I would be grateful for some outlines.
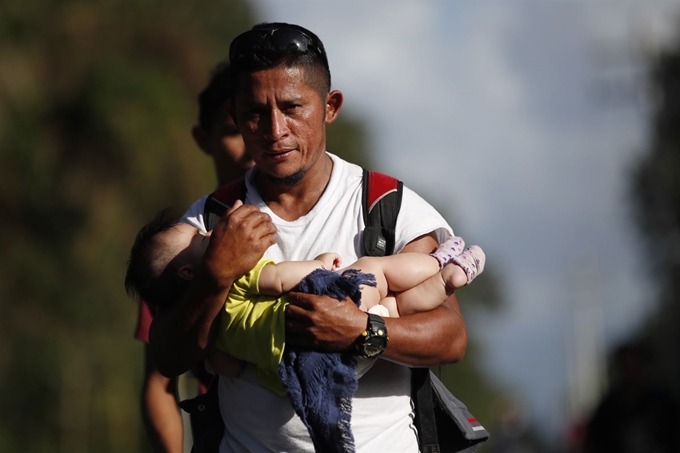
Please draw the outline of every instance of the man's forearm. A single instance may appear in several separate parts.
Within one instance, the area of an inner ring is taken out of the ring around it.
[[[189,289],[179,302],[156,315],[150,329],[150,346],[154,361],[159,371],[164,375],[169,377],[176,376],[183,373],[198,362],[205,358],[213,339],[217,324],[216,319],[224,304],[232,281],[224,282],[218,286],[204,278],[197,277]]]
[[[467,335],[466,326],[455,298],[453,294],[444,304],[430,311],[418,313],[400,318],[385,318],[389,339],[388,345],[382,356],[388,360],[412,367],[427,367],[459,362],[463,358],[467,345]]]
[[[444,304],[430,311],[418,313],[400,318],[384,318],[388,330],[389,344],[381,357],[395,362],[414,367],[432,366],[460,361],[463,357],[467,346],[467,335],[466,328],[455,297],[451,296]],[[336,352],[350,350],[353,343],[367,326],[367,314],[359,309],[349,299],[339,304],[336,300],[326,296],[316,296],[299,293],[289,293],[288,298],[290,303],[286,310],[286,344],[312,349]]]

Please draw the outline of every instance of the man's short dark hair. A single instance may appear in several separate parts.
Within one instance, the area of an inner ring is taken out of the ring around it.
[[[305,28],[294,24],[276,22],[274,23],[263,23],[256,25],[250,30],[236,37],[232,42],[230,48],[231,76],[232,86],[235,87],[239,76],[244,73],[250,73],[261,70],[270,69],[282,65],[286,67],[303,67],[307,69],[307,82],[323,96],[330,92],[331,84],[331,76],[326,53],[323,44],[316,34]]]
[[[211,132],[215,120],[219,114],[225,101],[229,100],[231,95],[230,88],[229,61],[222,61],[212,71],[209,83],[205,88],[198,96],[199,115],[198,116],[199,125],[207,132]]]
[[[164,209],[150,222],[142,227],[137,235],[131,251],[125,278],[125,287],[128,295],[133,296],[145,301],[151,306],[157,309],[163,308],[174,302],[179,295],[188,288],[189,282],[179,277],[171,262],[174,257],[173,251],[167,250],[157,242],[158,236],[167,231],[177,224],[177,217],[171,215],[168,209]],[[159,262],[167,263],[164,269],[160,270],[155,266]]]

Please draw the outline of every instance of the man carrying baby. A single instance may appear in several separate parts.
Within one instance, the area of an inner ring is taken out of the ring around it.
[[[229,52],[234,78],[233,115],[256,166],[246,177],[246,206],[228,211],[214,230],[199,269],[182,300],[159,313],[151,327],[151,346],[158,369],[166,375],[178,374],[207,355],[215,336],[220,313],[233,282],[253,268],[262,256],[277,262],[308,260],[331,249],[349,263],[360,257],[363,226],[361,197],[362,169],[325,151],[325,126],[334,120],[343,104],[342,92],[330,90],[330,73],[323,44],[311,31],[288,24],[262,24],[234,39]],[[417,434],[413,426],[409,366],[433,366],[460,361],[466,348],[466,329],[454,293],[445,302],[428,311],[383,320],[390,338],[381,350],[381,359],[363,376],[352,401],[352,427],[357,451],[418,451]],[[219,451],[314,451],[308,431],[295,414],[287,398],[269,391],[259,383],[253,368],[247,365],[237,377],[219,379],[219,396],[226,431]],[[341,303],[329,297],[290,293],[285,311],[286,345],[325,351],[354,351],[368,325],[368,315],[352,303]],[[447,223],[430,205],[406,187],[396,228],[395,251],[429,253],[453,233]],[[183,220],[202,229],[203,198],[190,208]]]

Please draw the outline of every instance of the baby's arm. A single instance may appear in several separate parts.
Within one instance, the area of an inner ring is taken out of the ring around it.
[[[271,265],[264,266],[260,274],[258,285],[259,293],[269,295],[278,295],[286,293],[290,291],[305,277],[314,270],[321,268],[329,270],[336,270],[340,264],[340,256],[334,253],[325,253],[318,256],[315,260],[305,261],[287,261]]]

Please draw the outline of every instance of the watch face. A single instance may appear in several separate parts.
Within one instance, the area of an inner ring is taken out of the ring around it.
[[[382,331],[380,334],[372,333],[365,341],[363,349],[364,349],[363,354],[366,358],[374,357],[380,355],[384,350],[386,346],[387,340]]]
[[[373,337],[367,341],[364,347],[364,355],[368,358],[374,357],[380,354],[384,350],[384,346],[382,338],[378,337]]]
[[[367,330],[355,341],[355,349],[360,356],[364,358],[371,358],[379,356],[383,352],[387,345],[388,340],[386,328],[383,320],[378,316],[369,313],[369,320]]]

